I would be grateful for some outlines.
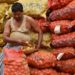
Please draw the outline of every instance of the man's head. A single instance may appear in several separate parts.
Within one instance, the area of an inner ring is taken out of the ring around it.
[[[14,18],[14,19],[19,20],[23,17],[23,7],[21,3],[14,3],[12,6],[11,11],[12,9],[12,14]]]

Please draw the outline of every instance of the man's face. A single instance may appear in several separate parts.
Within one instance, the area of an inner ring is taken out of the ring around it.
[[[23,12],[17,11],[18,12],[13,12],[12,14],[15,20],[20,21],[21,20],[23,16]]]

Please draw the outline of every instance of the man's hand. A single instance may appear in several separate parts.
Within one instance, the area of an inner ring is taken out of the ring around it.
[[[29,47],[25,50],[24,51],[25,54],[30,54],[38,51],[40,49],[32,48]]]
[[[29,45],[28,41],[21,40],[17,40],[17,44],[19,44],[25,46],[29,46]]]

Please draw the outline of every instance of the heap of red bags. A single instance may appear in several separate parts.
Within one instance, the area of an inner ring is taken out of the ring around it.
[[[50,31],[52,35],[51,38],[50,45],[52,49],[51,49],[52,51],[51,52],[47,51],[49,52],[45,51],[38,51],[28,56],[27,57],[27,61],[29,65],[30,69],[30,74],[33,75],[72,75],[70,74],[74,75],[75,73],[75,19],[74,21],[75,17],[75,0],[48,0],[48,5],[49,11],[46,13],[47,19],[48,20],[44,19],[36,19],[37,24],[38,24],[43,32],[47,32],[48,28],[49,30]],[[51,22],[47,22],[47,20],[49,21]]]
[[[51,37],[51,41],[50,46],[54,49],[50,52],[54,55],[55,55],[55,56],[57,60],[55,63],[56,63],[55,66],[55,68],[54,69],[60,72],[70,73],[68,74],[72,75],[70,74],[74,75],[75,73],[75,0],[48,0],[48,5],[49,9],[47,10],[51,11],[47,14],[49,16],[47,17],[50,22],[49,25],[49,29],[52,35]]]
[[[33,53],[29,55],[28,54],[26,58],[24,57],[26,56],[24,56],[22,51],[21,50],[17,52],[18,51],[12,50],[4,50],[5,55],[4,62],[4,67],[5,65],[4,71],[4,75],[9,75],[10,72],[10,75],[72,75],[70,74],[75,75],[75,19],[74,21],[75,17],[75,0],[48,0],[48,6],[49,10],[50,10],[46,16],[47,16],[47,19],[43,18],[37,19],[35,17],[36,24],[40,27],[43,32],[48,32],[48,28],[51,33],[52,34],[50,44],[52,52],[51,50],[51,52],[46,50],[47,51],[43,51],[40,49],[42,51],[38,51]],[[46,21],[49,20],[50,22]]]

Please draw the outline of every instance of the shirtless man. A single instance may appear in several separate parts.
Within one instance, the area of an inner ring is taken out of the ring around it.
[[[13,4],[11,9],[12,11],[12,17],[6,22],[3,35],[4,37],[4,41],[7,43],[5,47],[8,48],[16,47],[15,48],[17,49],[21,46],[23,46],[27,44],[26,42],[28,41],[29,43],[31,39],[30,34],[30,33],[32,29],[36,31],[38,34],[38,42],[36,48],[36,50],[38,50],[42,41],[42,31],[41,30],[36,23],[34,19],[28,16],[24,15],[23,14],[23,8],[22,4],[18,3],[14,3],[16,4]],[[9,45],[11,44],[14,44],[14,46]],[[12,37],[13,34],[14,37]],[[19,35],[21,36],[16,36]],[[11,39],[10,37],[11,35]]]

